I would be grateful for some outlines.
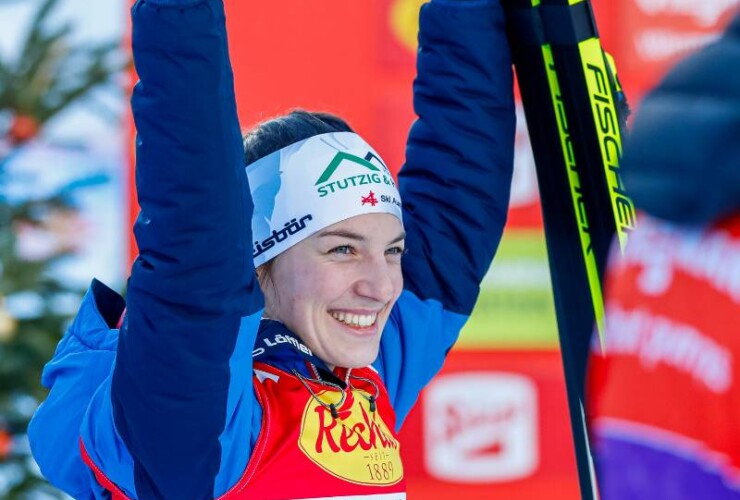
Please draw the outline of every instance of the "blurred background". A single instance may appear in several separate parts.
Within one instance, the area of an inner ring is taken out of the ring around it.
[[[24,430],[31,415],[45,395],[39,377],[91,279],[96,277],[121,291],[136,250],[129,231],[137,210],[133,189],[133,132],[127,97],[135,79],[128,58],[128,0],[0,0],[0,499],[64,498],[40,478],[29,452]],[[522,112],[519,108],[514,184],[509,219],[503,243],[483,285],[478,306],[440,375],[428,386],[401,433],[410,498],[577,499],[579,495],[533,161]],[[403,163],[406,134],[414,118],[412,100],[418,9],[424,0],[346,0],[250,2],[227,0],[230,42],[242,128],[296,107],[329,111],[343,116],[397,170]],[[634,110],[645,93],[675,60],[717,37],[739,0],[592,0],[604,46],[615,57],[621,81]]]

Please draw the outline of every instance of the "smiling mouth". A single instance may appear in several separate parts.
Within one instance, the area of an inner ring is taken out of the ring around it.
[[[378,313],[366,314],[357,314],[346,312],[331,312],[330,315],[339,322],[353,328],[365,328],[374,326],[377,323]]]

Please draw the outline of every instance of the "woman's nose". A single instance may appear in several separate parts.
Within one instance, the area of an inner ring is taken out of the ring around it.
[[[387,303],[392,299],[395,291],[394,286],[394,277],[393,273],[400,273],[398,266],[394,266],[388,263],[384,257],[376,259],[369,259],[363,264],[360,278],[357,283],[356,290],[358,294],[364,297],[372,299],[380,303]]]

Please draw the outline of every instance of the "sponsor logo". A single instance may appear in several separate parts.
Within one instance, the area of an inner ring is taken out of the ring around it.
[[[715,26],[723,15],[735,8],[737,4],[737,0],[706,0],[702,1],[692,0],[636,0],[636,4],[641,11],[649,15],[683,15],[692,17],[698,23],[704,27],[708,27]]]
[[[614,266],[640,266],[637,284],[641,292],[653,296],[661,296],[669,292],[679,274],[684,273],[694,279],[705,282],[737,304],[740,304],[740,241],[734,240],[730,234],[724,231],[708,232],[687,230],[660,223],[646,217],[641,223],[639,230],[634,232],[623,257]]]
[[[647,62],[658,61],[674,57],[686,55],[712,42],[720,37],[720,32],[711,32],[703,33],[682,31],[677,29],[649,28],[635,35],[635,46],[640,58]]]
[[[428,387],[423,401],[425,428],[425,463],[430,474],[439,479],[459,482],[478,483],[489,483],[509,481],[524,478],[534,473],[538,464],[537,390],[531,378],[516,374],[492,372],[470,372],[440,377]]]
[[[395,187],[395,183],[389,171],[383,162],[372,152],[368,152],[364,158],[340,150],[334,157],[315,183],[319,197],[325,197],[348,188],[366,185],[386,185]],[[335,174],[346,164],[353,164],[364,168],[367,172],[341,177]],[[374,165],[371,160],[378,162],[382,167]]]
[[[401,202],[396,197],[388,195],[381,195],[380,200],[383,203],[391,203],[399,207],[400,209],[401,205]]]
[[[379,411],[370,411],[368,400],[369,394],[359,390],[347,391],[347,400],[340,409],[338,418],[333,418],[330,411],[313,397],[309,398],[302,419],[299,446],[303,453],[313,462],[327,472],[339,478],[356,484],[375,485],[390,485],[399,482],[403,476],[403,468],[401,460],[399,444],[380,415]],[[342,395],[337,391],[322,391],[315,396],[327,404],[339,404]]]
[[[370,191],[368,196],[362,196],[361,198],[361,202],[363,206],[367,204],[369,204],[373,207],[377,205],[378,201],[373,192],[374,191]]]
[[[307,222],[313,219],[312,214],[308,214],[298,219],[295,218],[290,221],[285,223],[283,229],[279,230],[273,230],[270,236],[260,242],[254,241],[253,258],[255,258],[276,245],[276,244],[286,240],[291,235],[296,234],[306,228]]]
[[[289,335],[276,334],[270,338],[262,338],[258,343],[253,350],[253,357],[257,357],[263,355],[268,350],[285,344],[289,344],[295,349],[309,356],[313,356],[312,351],[304,344],[297,339]]]
[[[645,369],[655,369],[661,367],[669,367],[689,376],[712,392],[719,394],[726,393],[733,385],[733,369],[734,360],[731,351],[695,327],[643,310],[626,311],[616,306],[611,306],[607,311],[606,351],[610,356],[625,355],[635,356]]]
[[[609,85],[609,78],[601,50],[589,51],[589,59],[594,62],[585,62],[584,68],[595,120],[596,130],[604,163],[606,179],[610,194],[615,219],[617,236],[622,247],[626,244],[629,231],[634,228],[636,215],[634,205],[626,193],[619,169],[619,161],[622,151],[620,133],[617,114]]]
[[[586,215],[585,201],[582,195],[580,169],[576,162],[572,139],[566,115],[564,100],[562,96],[552,53],[548,50],[545,54],[548,76],[561,143],[564,161],[567,168],[572,200],[574,206],[582,248],[588,269],[593,266],[590,262],[594,259],[591,241],[591,233]]]

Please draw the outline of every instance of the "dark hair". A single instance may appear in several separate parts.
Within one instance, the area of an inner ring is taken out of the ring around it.
[[[287,114],[270,119],[257,125],[245,135],[243,140],[245,165],[248,165],[264,157],[289,145],[306,139],[315,135],[333,132],[354,132],[346,121],[335,115],[323,112],[313,112],[297,109]]]

